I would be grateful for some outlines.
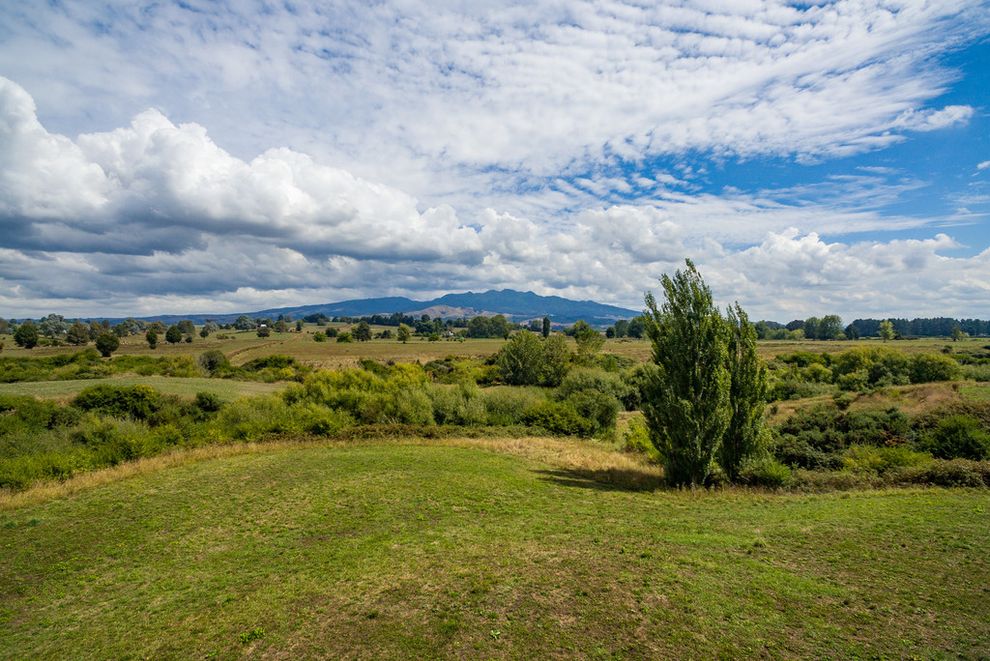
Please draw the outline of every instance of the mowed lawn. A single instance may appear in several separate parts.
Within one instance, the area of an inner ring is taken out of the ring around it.
[[[56,381],[24,382],[0,384],[0,395],[22,395],[50,399],[69,400],[85,388],[101,384],[107,384],[121,386],[144,385],[149,386],[162,393],[187,397],[193,397],[199,392],[208,392],[213,393],[225,400],[232,400],[244,396],[275,392],[285,387],[285,383],[270,383],[208,378],[188,378],[153,376],[117,376],[99,379],[83,379]]]
[[[283,447],[184,464],[119,480],[46,501],[0,509],[0,655],[5,658],[464,657],[825,657],[880,657],[983,656],[990,653],[990,492],[922,489],[816,495],[632,490],[597,481],[591,470],[566,469],[551,461],[498,451],[498,442],[427,442]]]

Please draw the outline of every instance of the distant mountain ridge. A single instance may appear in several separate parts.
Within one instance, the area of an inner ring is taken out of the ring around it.
[[[418,301],[404,297],[391,297],[356,299],[330,303],[266,309],[261,311],[226,314],[159,315],[143,317],[144,320],[170,323],[187,318],[199,324],[211,319],[220,323],[230,323],[243,314],[252,317],[276,317],[281,314],[296,319],[313,314],[322,314],[329,317],[342,316],[356,317],[383,314],[402,313],[416,316],[425,313],[435,317],[466,317],[501,314],[516,322],[548,316],[555,324],[572,324],[580,319],[596,326],[608,326],[621,319],[629,319],[642,313],[640,311],[604,304],[589,300],[578,301],[556,296],[541,296],[530,291],[524,292],[509,289],[449,294],[427,301]]]

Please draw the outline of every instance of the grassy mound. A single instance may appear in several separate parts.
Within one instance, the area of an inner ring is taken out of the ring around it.
[[[990,646],[990,624],[984,615],[990,581],[990,494],[984,491],[906,490],[806,496],[741,492],[655,492],[635,467],[597,463],[577,441],[518,439],[267,448],[144,472],[122,465],[131,476],[48,499],[26,493],[0,510],[0,658],[229,658],[234,656],[339,657],[732,656],[981,656]]]

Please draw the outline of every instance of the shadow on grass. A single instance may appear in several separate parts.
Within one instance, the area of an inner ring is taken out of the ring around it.
[[[633,469],[621,469],[617,468],[601,469],[587,469],[574,468],[570,469],[539,470],[535,471],[542,480],[563,486],[608,491],[653,491],[661,488],[665,485],[662,476],[652,472]]]

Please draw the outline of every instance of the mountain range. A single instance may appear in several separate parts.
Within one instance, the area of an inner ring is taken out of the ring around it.
[[[414,316],[429,314],[432,318],[439,317],[446,318],[501,314],[513,321],[520,322],[548,316],[554,324],[572,324],[581,319],[594,326],[608,326],[621,319],[629,319],[642,313],[640,311],[604,304],[589,300],[578,301],[556,296],[542,296],[531,292],[503,289],[476,293],[472,292],[449,294],[427,301],[419,301],[403,297],[391,297],[356,299],[330,303],[268,309],[251,312],[225,314],[158,315],[142,318],[148,321],[161,321],[169,324],[186,318],[200,324],[210,319],[219,323],[230,323],[243,314],[253,318],[275,318],[282,315],[295,319],[314,314],[322,314],[331,317],[346,316],[353,317],[398,313]]]

